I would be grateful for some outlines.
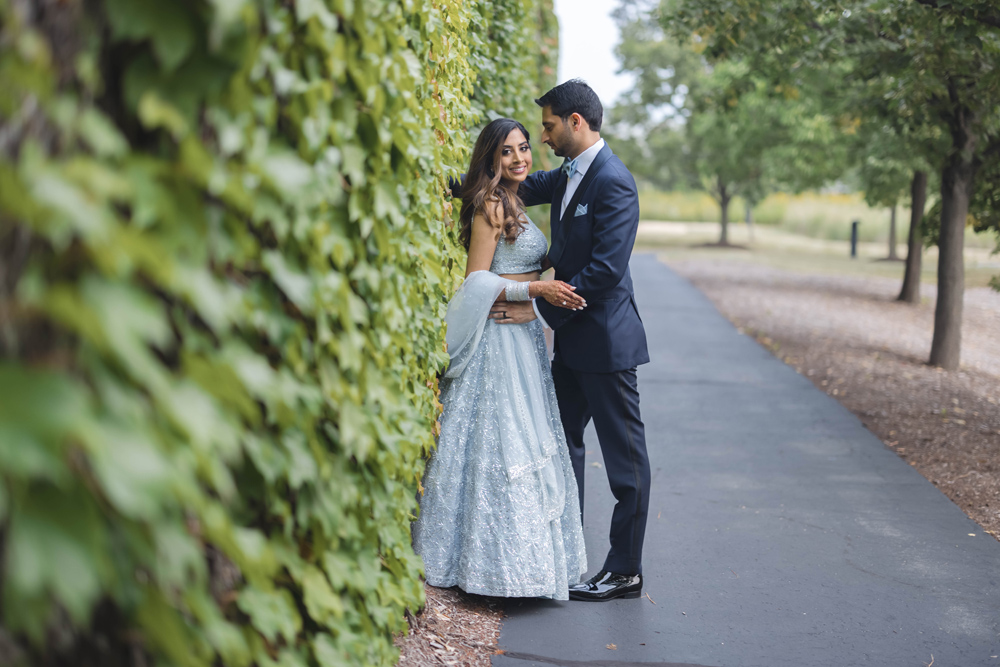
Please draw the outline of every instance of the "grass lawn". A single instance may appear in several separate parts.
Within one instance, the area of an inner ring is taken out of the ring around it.
[[[850,259],[848,241],[811,238],[771,226],[755,225],[753,242],[749,237],[747,226],[741,223],[730,224],[730,243],[743,245],[746,249],[705,247],[698,245],[717,242],[720,226],[716,223],[641,222],[635,248],[637,252],[655,252],[667,259],[710,259],[722,261],[757,263],[800,273],[840,275],[875,276],[903,280],[904,262],[879,261],[888,253],[885,242],[859,243],[857,259]],[[993,255],[988,247],[966,247],[966,287],[986,287],[991,277],[1000,275],[1000,255]],[[924,250],[922,283],[936,284],[937,248]],[[906,243],[901,243],[896,250],[900,257],[906,257]]]
[[[858,220],[860,241],[868,242],[888,241],[890,223],[889,209],[874,209],[867,206],[859,193],[840,194],[807,192],[799,194],[774,193],[754,208],[754,217],[758,227],[776,228],[789,233],[812,238],[839,241],[850,240],[851,221]],[[718,222],[720,214],[718,205],[704,192],[662,192],[654,190],[639,190],[639,201],[641,220],[658,221]],[[992,249],[996,246],[996,237],[991,234],[975,234],[969,229],[966,235],[966,247]],[[897,213],[897,233],[900,241],[904,243],[909,226],[909,208],[899,206]],[[730,207],[730,220],[734,228],[744,224],[744,202],[736,197]]]

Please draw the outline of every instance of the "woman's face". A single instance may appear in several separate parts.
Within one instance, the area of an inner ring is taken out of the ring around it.
[[[500,151],[500,170],[502,179],[519,183],[523,181],[529,173],[532,163],[532,157],[530,145],[528,141],[520,130],[515,128],[508,134]]]

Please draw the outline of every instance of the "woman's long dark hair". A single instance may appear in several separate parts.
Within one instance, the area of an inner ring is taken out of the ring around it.
[[[460,225],[459,240],[468,251],[470,243],[473,219],[476,212],[481,210],[490,224],[500,227],[507,242],[513,242],[526,226],[521,220],[523,204],[516,192],[502,183],[500,168],[502,148],[507,137],[515,128],[522,132],[526,140],[530,140],[529,133],[522,124],[512,119],[500,118],[492,121],[483,129],[476,142],[462,189],[463,201],[460,213]],[[499,206],[486,204],[498,201]]]

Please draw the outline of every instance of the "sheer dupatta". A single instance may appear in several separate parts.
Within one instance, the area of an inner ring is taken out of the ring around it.
[[[480,345],[484,345],[490,368],[495,369],[492,377],[503,399],[498,406],[502,419],[499,429],[507,479],[512,483],[528,473],[540,472],[545,492],[545,513],[552,520],[561,510],[566,495],[562,477],[553,473],[552,458],[557,452],[559,443],[554,430],[559,424],[554,424],[549,410],[540,368],[527,332],[517,325],[498,324],[488,319],[490,308],[506,286],[515,283],[488,271],[475,271],[468,276],[449,304],[446,317],[447,329],[446,340],[451,361],[445,377],[451,379],[459,377]]]
[[[445,374],[446,379],[458,377],[464,370],[479,344],[488,321],[488,312],[507,285],[515,283],[489,271],[481,270],[470,273],[449,303],[445,321],[447,326],[446,341],[450,360],[450,364]]]

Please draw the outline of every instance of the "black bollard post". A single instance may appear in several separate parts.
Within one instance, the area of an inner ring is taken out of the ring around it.
[[[852,222],[851,233],[851,249],[850,254],[851,258],[856,258],[857,256],[858,228],[860,223],[859,219]]]

